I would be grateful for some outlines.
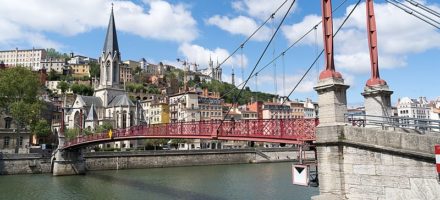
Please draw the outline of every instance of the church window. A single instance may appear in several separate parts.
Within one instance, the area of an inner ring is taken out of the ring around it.
[[[122,114],[122,128],[126,128],[127,120],[127,114],[125,110]]]
[[[108,78],[111,76],[110,71],[111,71],[110,68],[110,61],[107,61],[106,66],[106,75],[107,75],[106,79],[108,82]]]

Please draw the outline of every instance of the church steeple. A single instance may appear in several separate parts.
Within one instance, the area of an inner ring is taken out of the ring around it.
[[[119,53],[119,49],[118,44],[116,29],[114,18],[113,9],[113,4],[112,6],[111,13],[108,26],[105,40],[103,50],[104,53],[105,51],[105,54],[110,53],[114,53],[115,51]]]
[[[100,58],[100,88],[107,87],[118,87],[120,80],[120,69],[119,64],[121,60],[117,38],[117,34],[114,17],[113,8],[113,4],[112,7],[108,26],[104,43],[103,50],[102,54]]]

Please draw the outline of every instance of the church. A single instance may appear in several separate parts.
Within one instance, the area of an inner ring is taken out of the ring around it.
[[[125,90],[121,88],[120,81],[120,72],[121,56],[119,50],[114,16],[112,8],[102,53],[99,59],[100,67],[100,74],[99,83],[95,83],[94,96],[84,96],[78,95],[75,100],[66,113],[65,118],[66,127],[69,129],[79,128],[83,130],[88,130],[93,132],[98,126],[108,122],[115,129],[127,128],[138,124],[140,120],[138,116],[140,116],[136,104],[130,100]],[[133,145],[126,141],[120,146],[116,142],[114,147],[118,148],[123,147],[130,147]]]

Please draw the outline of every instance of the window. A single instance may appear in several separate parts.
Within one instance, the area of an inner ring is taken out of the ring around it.
[[[21,146],[19,147],[23,146],[23,137],[21,136],[17,139],[19,139],[18,142],[18,146]]]
[[[9,136],[5,136],[4,139],[4,147],[9,147],[10,139],[10,137]]]
[[[8,117],[4,119],[5,121],[5,129],[10,129],[11,127],[11,125],[12,119]]]

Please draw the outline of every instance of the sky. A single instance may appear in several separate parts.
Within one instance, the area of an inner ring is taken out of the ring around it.
[[[114,12],[119,44],[122,60],[139,60],[144,57],[149,63],[161,62],[181,67],[181,63],[177,62],[177,58],[199,64],[199,68],[206,68],[210,58],[215,61],[222,62],[278,8],[285,0],[137,0],[79,0],[0,0],[0,50],[40,48],[54,48],[60,51],[98,58],[102,51],[112,3],[114,4]],[[275,58],[280,57],[246,84],[252,89],[286,96],[292,90],[323,48],[322,26],[312,29],[321,19],[321,1],[297,0],[277,32],[258,65],[257,62],[293,1],[287,0],[283,7],[240,49],[222,65],[224,81],[230,82],[233,68],[237,85],[247,78],[254,67],[258,70]],[[407,96],[413,98],[424,96],[432,100],[440,96],[440,89],[437,85],[440,72],[439,60],[440,52],[440,30],[406,13],[392,5],[381,0],[375,0],[375,7],[378,41],[380,75],[394,92],[391,103],[395,104],[399,98]],[[350,106],[363,105],[363,98],[361,94],[370,75],[370,63],[366,27],[365,1],[361,1],[334,40],[335,66],[350,87],[347,92],[347,101]],[[324,68],[324,60],[322,56],[316,63],[291,95],[290,99],[300,99],[310,98],[317,101],[317,95],[313,88],[317,82],[319,72]],[[333,14],[334,30],[338,28],[357,2],[356,0],[332,0],[333,9],[341,5]],[[417,0],[425,5],[440,12],[440,2],[436,0]],[[282,56],[282,52],[309,30],[313,30]],[[440,22],[440,18],[429,15],[433,18]]]

